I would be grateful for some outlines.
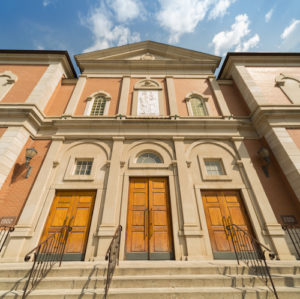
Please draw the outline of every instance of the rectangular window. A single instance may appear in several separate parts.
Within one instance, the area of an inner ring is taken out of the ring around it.
[[[213,176],[220,175],[225,175],[224,166],[223,168],[222,161],[219,159],[206,159],[205,161],[204,159],[206,170],[208,175],[215,175]]]
[[[77,175],[90,175],[91,173],[92,166],[93,162],[92,160],[76,160],[76,164],[74,174]]]

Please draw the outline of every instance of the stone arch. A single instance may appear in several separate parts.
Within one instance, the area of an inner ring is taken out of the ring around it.
[[[201,141],[196,141],[192,143],[189,147],[186,152],[186,158],[189,159],[191,154],[192,150],[199,145],[210,144],[212,144],[221,148],[228,152],[233,158],[234,159],[238,159],[237,155],[234,149],[224,142],[220,141],[212,140],[199,140]]]
[[[171,163],[171,162],[173,158],[173,149],[169,145],[157,140],[138,140],[140,141],[135,141],[128,149],[125,155],[124,156],[126,161],[132,161],[132,163],[135,163],[135,160],[138,155],[142,153],[147,151],[151,152],[156,153],[162,158],[164,164],[165,163]]]

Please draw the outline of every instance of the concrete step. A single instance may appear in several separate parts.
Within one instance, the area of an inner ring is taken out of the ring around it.
[[[158,274],[162,275],[207,274],[235,275],[242,274],[255,274],[253,269],[249,268],[242,264],[238,266],[235,261],[205,262],[177,262],[179,261],[141,262],[137,261],[133,262],[128,262],[122,261],[115,271],[115,275],[121,276],[126,275],[135,275],[139,276],[144,275],[154,275]],[[48,275],[49,277],[53,276],[72,277],[97,275],[98,276],[104,275],[107,267],[107,262],[63,262],[61,267],[55,265]],[[1,264],[0,262],[0,277],[24,277],[31,269],[32,263],[19,263]],[[300,274],[300,261],[285,262],[277,261],[270,261],[268,264],[271,274],[286,274],[293,275]]]
[[[155,298],[164,299],[220,299],[220,298],[227,299],[260,299],[264,298],[268,299],[275,298],[275,297],[268,287],[252,288],[247,287],[243,288],[234,288],[230,287],[216,288],[198,287],[190,288],[171,287],[167,288],[121,288],[117,289],[111,288],[109,291],[108,299],[114,298],[123,299],[157,299]],[[86,289],[69,289],[59,290],[55,289],[49,290],[35,290],[27,297],[30,298],[54,299],[52,298],[62,299],[95,298],[104,294],[104,289],[94,289],[88,288]],[[280,298],[299,299],[300,288],[277,287],[277,292]],[[10,292],[0,292],[0,298],[21,298],[22,294],[22,291],[12,291]]]
[[[129,288],[144,287],[148,288],[171,287],[248,287],[246,286],[257,287],[265,286],[265,281],[256,276],[248,275],[238,275],[234,276],[226,275],[227,276],[213,274],[213,275],[202,274],[192,275],[150,275],[138,277],[136,276],[114,276],[111,284],[111,288]],[[103,288],[105,285],[106,277],[45,277],[39,284],[37,288],[40,289],[51,289],[54,285],[56,289],[76,289],[89,287],[98,288]],[[26,282],[26,278],[21,279],[11,277],[9,278],[0,278],[0,290],[22,290]],[[293,276],[273,275],[273,281],[276,286],[284,286],[289,287],[300,286],[300,275]]]

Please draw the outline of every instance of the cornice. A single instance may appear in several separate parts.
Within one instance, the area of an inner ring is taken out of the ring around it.
[[[67,51],[59,51],[37,50],[0,50],[0,64],[23,64],[27,65],[34,64],[38,64],[47,65],[57,63],[61,63],[65,71],[68,78],[76,78],[77,76],[69,55]]]
[[[257,107],[255,111],[250,116],[252,120],[253,124],[257,129],[267,124],[268,126],[275,127],[296,127],[300,128],[300,105],[262,105]]]
[[[34,138],[51,138],[54,136],[63,136],[73,138],[83,139],[92,137],[101,138],[118,135],[139,137],[142,138],[147,134],[147,136],[162,136],[169,137],[178,134],[185,136],[201,136],[201,138],[209,135],[211,136],[226,135],[227,137],[237,134],[240,130],[251,132],[253,131],[253,126],[248,118],[232,118],[230,119],[222,117],[182,118],[175,118],[170,116],[166,116],[157,118],[151,117],[147,118],[133,117],[129,117],[120,119],[119,116],[105,117],[72,116],[64,117],[46,117],[35,105],[23,104],[0,104],[0,126],[24,126]]]
[[[265,53],[247,53],[229,52],[226,57],[223,63],[217,79],[231,79],[231,72],[233,65],[241,65],[249,67],[300,67],[300,52],[292,53],[279,53],[275,52]]]

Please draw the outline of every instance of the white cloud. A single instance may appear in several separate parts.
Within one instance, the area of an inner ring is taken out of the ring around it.
[[[49,5],[50,4],[50,0],[43,0],[43,6],[45,7]]]
[[[208,19],[215,19],[219,17],[223,17],[226,13],[231,4],[232,4],[237,0],[219,0],[214,6],[210,12]]]
[[[298,25],[300,24],[300,20],[293,20],[289,26],[285,28],[282,34],[281,33],[281,38],[284,39],[288,38],[291,34],[293,34],[294,31],[297,30]]]
[[[237,52],[245,52],[249,50],[251,48],[256,47],[260,40],[260,38],[258,34],[255,34],[253,37],[246,41],[238,45],[235,50]]]
[[[117,20],[120,22],[126,22],[126,21],[134,19],[143,15],[143,7],[142,3],[138,0],[108,0],[108,4],[114,11],[116,15]]]
[[[137,32],[132,33],[128,27],[121,25],[117,25],[112,22],[112,17],[109,13],[105,8],[106,7],[101,6],[101,7],[94,9],[92,13],[86,18],[81,18],[82,24],[88,27],[91,31],[93,35],[93,45],[83,51],[86,52],[107,48],[114,46],[118,46],[139,41],[140,41],[140,36]]]
[[[171,43],[178,42],[181,35],[185,33],[190,33],[194,31],[197,25],[200,21],[204,19],[210,6],[216,1],[214,0],[158,0],[161,6],[161,10],[158,12],[156,16],[162,27],[163,27],[170,32],[169,42]]]
[[[266,13],[265,17],[265,21],[267,24],[270,20],[273,14],[273,8],[271,9]]]
[[[286,27],[281,35],[282,43],[281,48],[283,48],[286,50],[290,50],[300,45],[300,20],[292,20],[291,24],[287,27]]]
[[[257,45],[259,41],[259,37],[257,34],[247,40],[245,40],[246,37],[250,32],[249,26],[250,22],[246,13],[242,15],[235,16],[235,23],[231,27],[231,31],[222,31],[215,35],[212,41],[215,47],[214,51],[216,55],[222,55],[230,49],[234,47],[235,51],[246,51],[253,47]]]

